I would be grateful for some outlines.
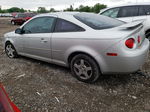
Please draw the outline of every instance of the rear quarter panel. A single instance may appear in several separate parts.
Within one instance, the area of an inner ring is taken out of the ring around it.
[[[58,33],[54,33],[52,37],[52,56],[53,60],[58,61],[65,64],[67,67],[68,63],[68,58],[72,53],[77,52],[82,52],[88,54],[93,57],[99,55],[99,58],[100,56],[102,61],[104,57],[103,56],[104,51],[119,40],[120,39],[105,39],[102,35],[96,34],[94,34],[91,32],[86,31],[88,32],[82,32]]]

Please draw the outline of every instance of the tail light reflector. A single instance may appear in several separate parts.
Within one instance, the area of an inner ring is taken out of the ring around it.
[[[115,53],[107,53],[107,56],[117,56],[119,54]]]
[[[142,42],[141,41],[141,37],[139,35],[138,37],[138,43]]]
[[[130,39],[126,40],[125,45],[129,48],[133,48],[134,46],[134,42],[136,41],[132,38],[128,38]]]

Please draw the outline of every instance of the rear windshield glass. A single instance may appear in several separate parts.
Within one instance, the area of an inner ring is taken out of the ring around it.
[[[26,17],[26,14],[19,14],[15,16],[21,18],[22,16],[22,18]]]
[[[88,13],[80,13],[76,14],[73,16],[81,22],[92,28],[96,30],[106,29],[116,27],[124,24],[126,23],[119,20],[104,16],[96,14]]]
[[[32,17],[36,15],[37,14],[34,14],[30,13],[32,14],[27,14],[28,17]]]

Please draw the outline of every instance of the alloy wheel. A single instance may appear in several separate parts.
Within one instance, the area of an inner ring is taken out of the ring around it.
[[[74,72],[77,74],[75,75],[79,75],[77,76],[84,80],[86,80],[90,78],[92,76],[93,72],[92,68],[90,64],[90,63],[83,59],[78,59],[80,60],[75,61],[74,66]]]
[[[5,50],[7,55],[9,56],[7,57],[14,58],[15,56],[15,51],[14,47],[10,44],[6,45],[6,46]]]

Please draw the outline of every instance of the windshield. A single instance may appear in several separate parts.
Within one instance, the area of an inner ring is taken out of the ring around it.
[[[88,13],[77,13],[79,14],[75,14],[74,17],[83,23],[92,28],[96,30],[106,29],[116,27],[124,24],[126,23],[119,20],[104,16],[96,14]]]

